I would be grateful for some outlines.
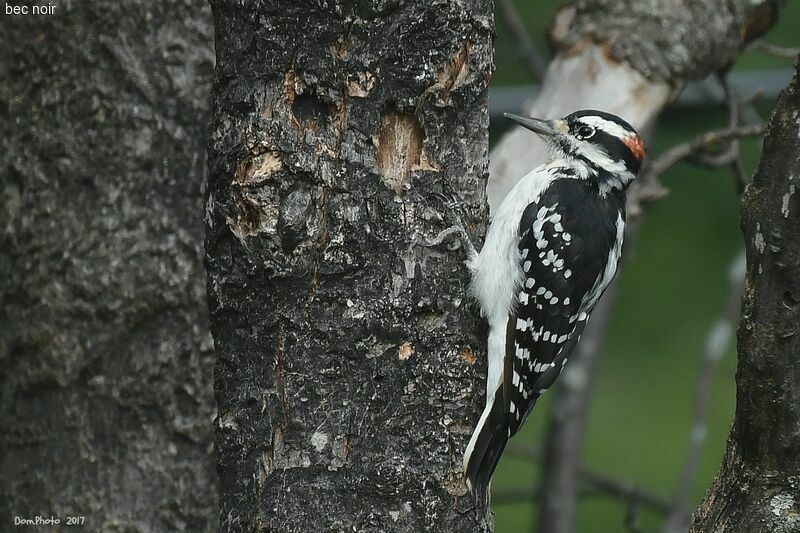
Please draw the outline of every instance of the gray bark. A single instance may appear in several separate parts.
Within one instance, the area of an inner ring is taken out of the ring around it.
[[[13,517],[58,516],[64,529],[66,515],[85,516],[85,531],[212,531],[216,512],[215,476],[211,448],[213,405],[210,385],[213,357],[205,304],[202,262],[202,226],[203,128],[213,67],[210,12],[202,0],[168,2],[139,0],[114,3],[99,1],[57,2],[53,16],[4,16],[0,31],[0,115],[0,426],[0,530],[13,530]]]
[[[745,192],[742,209],[742,226],[747,250],[747,271],[742,313],[738,335],[737,408],[722,467],[693,520],[691,532],[752,532],[787,533],[800,531],[800,238],[800,77],[800,65],[798,61],[796,77],[780,98],[766,134],[759,168]]]
[[[445,227],[434,191],[452,190],[461,196],[467,224],[475,235],[485,231],[485,185],[488,145],[487,87],[492,68],[492,14],[489,0],[466,1],[279,3],[214,0],[218,67],[213,99],[214,117],[208,145],[210,174],[206,221],[208,288],[212,329],[218,354],[215,387],[219,410],[216,443],[220,487],[222,531],[470,531],[489,531],[485,510],[474,505],[461,478],[462,451],[482,409],[486,331],[465,304],[467,277],[461,254],[420,247],[416,242]]]

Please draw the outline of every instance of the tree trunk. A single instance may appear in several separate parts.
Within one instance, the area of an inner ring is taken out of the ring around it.
[[[212,531],[216,512],[215,477],[210,446],[213,410],[210,382],[213,354],[204,301],[201,206],[203,128],[213,67],[210,12],[202,0],[177,2],[135,1],[114,3],[103,1],[56,2],[53,15],[3,16],[0,99],[2,134],[0,141],[0,413],[0,472],[0,530],[11,531],[15,519],[58,518],[58,531],[67,528],[66,516],[84,516],[84,531]]]
[[[741,322],[738,332],[737,408],[722,467],[694,518],[691,532],[753,532],[786,533],[800,531],[800,238],[800,77],[800,60],[795,78],[779,100],[766,135],[760,165],[744,196],[742,210],[742,223],[747,253],[747,272]]]
[[[740,0],[688,0],[681,2],[666,0],[656,2],[584,0],[562,8],[555,17],[550,36],[558,52],[549,67],[540,94],[523,110],[528,115],[550,118],[563,116],[578,109],[595,108],[618,114],[646,133],[650,130],[662,109],[682,88],[687,81],[706,77],[730,65],[736,58],[745,42],[762,35],[777,18],[777,2]],[[549,533],[570,533],[574,531],[577,506],[577,476],[593,373],[613,304],[613,284],[596,309],[573,359],[560,379],[547,433],[538,530]],[[495,210],[518,179],[547,159],[547,146],[521,127],[515,127],[502,138],[491,154],[490,177],[487,190],[490,207]],[[629,219],[626,229],[626,250],[630,248],[638,227],[640,184],[635,184],[629,195]]]
[[[489,0],[457,2],[328,2],[313,6],[291,2],[242,4],[231,0],[212,0],[217,36],[217,74],[213,98],[214,116],[208,147],[210,172],[206,225],[206,254],[212,329],[218,354],[215,387],[219,410],[216,442],[223,531],[470,531],[488,531],[491,525],[467,494],[461,475],[462,452],[483,406],[485,330],[465,306],[467,277],[461,255],[418,246],[418,241],[445,227],[434,191],[456,191],[466,206],[465,220],[475,235],[484,233],[488,142],[487,86],[492,68],[492,14]]]

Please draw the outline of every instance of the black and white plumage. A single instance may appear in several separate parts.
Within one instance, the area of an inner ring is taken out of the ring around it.
[[[464,467],[467,480],[474,494],[486,499],[490,480],[508,439],[520,429],[540,395],[555,381],[571,354],[594,307],[615,274],[622,248],[625,220],[625,191],[639,171],[644,154],[642,140],[631,126],[619,117],[599,111],[579,111],[559,120],[548,121],[505,115],[546,138],[551,146],[551,160],[522,178],[497,208],[480,255],[473,252],[467,263],[472,273],[471,290],[489,322],[487,396],[485,408],[465,452]]]

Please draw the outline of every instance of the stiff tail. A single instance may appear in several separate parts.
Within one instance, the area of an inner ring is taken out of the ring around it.
[[[508,428],[507,415],[504,410],[503,401],[503,389],[500,385],[491,403],[487,405],[466,448],[464,456],[464,470],[467,483],[476,499],[488,502],[489,496],[489,484],[493,474],[508,440]]]

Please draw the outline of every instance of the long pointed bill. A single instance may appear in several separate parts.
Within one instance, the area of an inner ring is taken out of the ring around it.
[[[509,113],[504,113],[504,117],[514,121],[520,125],[540,135],[551,136],[558,134],[559,132],[556,128],[555,121],[542,120],[540,119],[525,117]]]

